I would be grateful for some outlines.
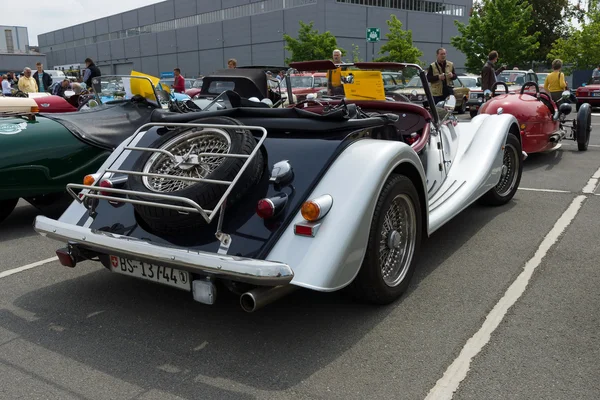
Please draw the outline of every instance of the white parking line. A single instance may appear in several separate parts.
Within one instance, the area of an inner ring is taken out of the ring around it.
[[[0,273],[0,279],[4,278],[11,275],[27,270],[41,266],[54,261],[58,260],[58,257],[54,257],[50,258],[33,263],[20,267],[5,271],[1,272]]]
[[[563,190],[547,189],[529,188],[525,188],[519,187],[518,190],[529,191],[541,192],[560,193],[572,193],[569,191]]]
[[[458,388],[460,384],[466,377],[473,359],[491,339],[491,335],[499,325],[509,310],[523,294],[535,270],[539,266],[551,247],[556,243],[561,235],[575,218],[587,196],[581,195],[576,197],[543,240],[533,257],[526,263],[522,272],[506,291],[504,295],[487,316],[479,331],[468,340],[458,356],[445,372],[428,394],[426,400],[452,399],[454,393]]]
[[[600,177],[600,168],[599,168],[590,179],[586,185],[583,189],[582,192],[588,194],[594,193],[599,181]]]

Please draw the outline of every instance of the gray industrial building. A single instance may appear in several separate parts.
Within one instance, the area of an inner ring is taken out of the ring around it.
[[[199,74],[207,74],[226,67],[228,58],[236,58],[239,65],[283,65],[286,55],[283,33],[296,37],[300,22],[314,22],[314,27],[321,32],[329,31],[337,37],[339,46],[349,53],[344,59],[351,59],[352,45],[359,45],[362,60],[371,60],[373,44],[366,42],[366,28],[380,28],[382,40],[374,44],[376,55],[388,32],[386,21],[394,13],[403,24],[403,28],[412,30],[414,44],[423,51],[422,61],[429,63],[435,59],[435,51],[440,45],[448,49],[448,59],[455,63],[458,73],[464,68],[465,56],[449,44],[450,38],[458,33],[453,21],[467,22],[474,0],[205,0],[168,0],[163,2],[43,34],[38,36],[40,51],[46,54],[49,69],[58,65],[81,64],[88,57],[92,58],[105,74],[129,74],[132,69],[157,76],[162,72],[170,72],[178,65],[185,77],[193,77]]]
[[[22,72],[24,68],[34,66],[38,62],[46,63],[46,59],[45,55],[39,53],[38,49],[29,45],[28,31],[26,27],[18,26],[12,26],[0,25],[0,74],[12,71],[18,73]]]

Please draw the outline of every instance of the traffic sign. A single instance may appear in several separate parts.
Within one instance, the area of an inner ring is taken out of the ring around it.
[[[380,28],[367,28],[366,33],[366,38],[367,42],[378,42],[380,39]]]

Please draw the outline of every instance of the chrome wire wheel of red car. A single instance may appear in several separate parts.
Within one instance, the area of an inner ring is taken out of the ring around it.
[[[515,134],[509,133],[505,144],[503,148],[503,162],[501,170],[501,175],[499,181],[494,188],[490,189],[485,195],[480,198],[480,203],[487,205],[496,206],[505,204],[512,199],[518,188],[521,179],[523,166],[522,159],[522,147],[520,142]]]
[[[376,203],[370,230],[366,253],[360,270],[350,288],[355,296],[370,303],[381,304],[387,304],[398,298],[407,288],[414,273],[418,251],[420,246],[422,231],[422,222],[421,205],[417,191],[411,180],[403,175],[392,175],[384,186]]]

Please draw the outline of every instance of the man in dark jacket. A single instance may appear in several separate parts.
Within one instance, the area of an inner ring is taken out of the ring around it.
[[[50,86],[52,85],[53,81],[51,76],[43,70],[43,64],[37,61],[36,65],[37,69],[36,73],[33,74],[33,78],[36,80],[38,87],[39,92],[51,92]]]
[[[495,71],[494,66],[498,60],[498,51],[491,51],[488,56],[488,60],[484,66],[481,73],[482,90],[491,90],[491,88],[497,80],[497,76],[506,69],[506,64]]]
[[[101,76],[101,72],[99,68],[96,66],[91,58],[86,58],[85,62],[86,66],[86,68],[83,79],[85,84],[87,85],[88,90],[93,89],[92,82],[92,78]]]

